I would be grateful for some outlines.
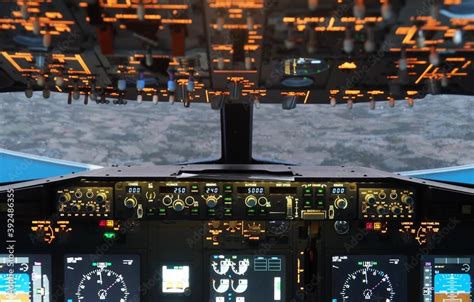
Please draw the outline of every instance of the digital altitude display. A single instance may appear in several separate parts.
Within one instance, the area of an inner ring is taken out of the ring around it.
[[[142,191],[140,186],[127,186],[126,188],[126,192],[129,194],[141,194],[141,190]]]
[[[212,255],[210,258],[210,301],[222,302],[261,301],[269,302],[272,301],[286,301],[285,296],[285,257],[280,255],[268,255],[264,256],[248,255]]]
[[[15,257],[9,259],[7,254],[0,254],[0,301],[37,302],[47,302],[51,301],[51,257],[48,255],[15,255]],[[13,273],[9,270],[13,268]],[[13,264],[13,266],[8,265]]]
[[[332,256],[332,302],[338,302],[342,301],[353,302],[379,301],[390,302],[403,302],[407,301],[407,271],[405,267],[406,261],[406,256],[385,256],[377,255],[365,256]]]
[[[100,257],[93,254],[80,254],[76,255],[65,255],[64,293],[66,302],[106,301],[115,302],[140,302],[140,260],[138,255],[108,255]]]
[[[337,195],[338,194],[345,194],[346,192],[346,188],[344,187],[333,187],[331,190],[331,194]]]
[[[472,267],[474,264],[474,260],[473,256],[437,256],[431,255],[422,257],[422,302],[454,301],[459,302],[468,302],[472,301],[472,284],[473,274]]]
[[[263,187],[238,187],[237,190],[238,193],[245,194],[264,194],[265,190],[265,188]]]
[[[190,295],[190,265],[162,265],[162,293],[167,294],[178,294]]]
[[[160,193],[177,194],[187,194],[188,192],[188,191],[187,187],[181,186],[163,186],[161,187],[160,188]]]

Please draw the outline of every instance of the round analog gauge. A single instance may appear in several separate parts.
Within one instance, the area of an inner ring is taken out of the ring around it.
[[[123,302],[128,301],[129,292],[123,276],[109,269],[96,269],[84,275],[83,276],[77,288],[76,295],[79,301],[112,301]]]
[[[377,301],[390,302],[394,301],[395,293],[389,276],[382,271],[371,268],[362,268],[348,275],[344,283],[342,291],[340,293],[343,301],[359,302],[372,301]]]

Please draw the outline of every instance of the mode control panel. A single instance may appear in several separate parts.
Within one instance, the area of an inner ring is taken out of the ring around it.
[[[224,181],[217,182],[201,180],[128,180],[112,182],[103,185],[95,183],[89,187],[81,185],[55,189],[58,213],[62,217],[108,217],[118,219],[175,220],[319,220],[347,221],[359,219],[376,220],[394,219],[407,220],[415,218],[415,189],[388,186],[378,183],[332,182]]]
[[[111,217],[113,212],[113,192],[112,187],[72,187],[68,188],[63,188],[56,191],[56,207],[60,217]]]
[[[403,188],[360,188],[359,192],[360,208],[360,217],[366,219],[412,219],[415,215],[415,209],[416,203],[414,190]]]

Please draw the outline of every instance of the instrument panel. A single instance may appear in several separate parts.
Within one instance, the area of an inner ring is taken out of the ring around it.
[[[4,231],[0,237],[7,250],[0,258],[0,300],[41,302],[138,301],[210,301],[214,302],[293,301],[386,301],[472,301],[471,265],[474,253],[474,243],[466,239],[474,229],[474,218],[471,209],[474,202],[474,189],[413,179],[366,169],[338,167],[334,168],[312,168],[265,166],[226,167],[215,165],[210,166],[157,167],[151,170],[139,168],[106,169],[52,179],[15,184],[0,188],[2,218],[14,218],[14,222],[5,220],[0,222],[14,226],[12,238]]]
[[[380,188],[366,188],[366,184],[360,184],[348,182],[325,182],[321,183],[301,182],[251,182],[165,181],[141,181],[116,182],[113,189],[107,186],[103,187],[72,186],[60,187],[56,190],[56,208],[61,217],[91,218],[95,217],[125,219],[132,218],[150,220],[175,219],[207,220],[234,219],[277,220],[352,220],[360,218],[369,220],[380,219],[415,219],[416,193],[413,188],[402,188],[383,187],[379,184]]]

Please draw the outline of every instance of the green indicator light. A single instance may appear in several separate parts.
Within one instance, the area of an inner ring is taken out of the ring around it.
[[[324,190],[320,188],[320,189],[317,190],[318,193],[323,193],[324,191]]]
[[[324,201],[318,201],[318,203],[317,201],[318,205],[322,206],[323,204],[324,206]]]
[[[308,201],[305,201],[306,206],[307,205],[311,205],[312,202],[310,200],[306,200]]]
[[[224,200],[227,201],[232,201],[232,197],[225,197]]]
[[[116,233],[112,232],[105,232],[103,235],[104,238],[107,239],[112,239],[116,238]]]
[[[198,189],[198,186],[197,185],[193,185],[192,188],[193,189]]]
[[[226,189],[224,190],[232,190],[232,186],[228,185],[227,184],[224,188]]]
[[[160,208],[159,211],[161,213],[165,213],[166,211],[166,209],[164,208]]]
[[[305,189],[305,193],[311,193],[311,189]]]

